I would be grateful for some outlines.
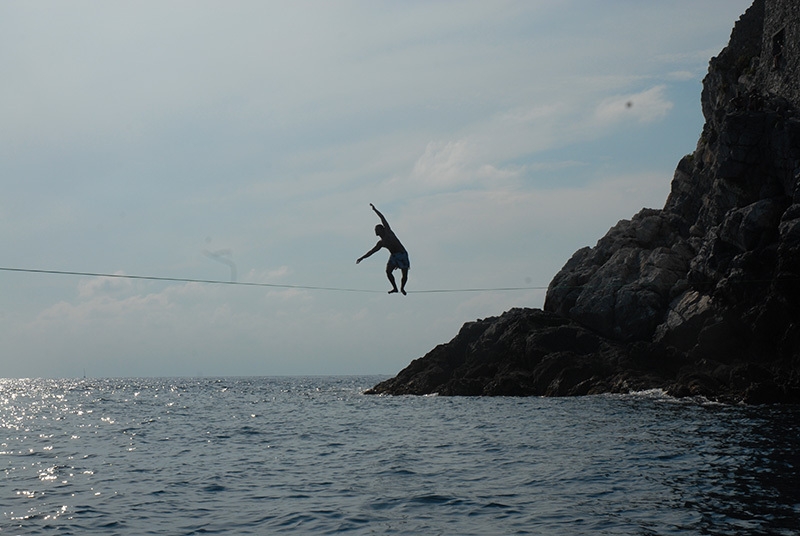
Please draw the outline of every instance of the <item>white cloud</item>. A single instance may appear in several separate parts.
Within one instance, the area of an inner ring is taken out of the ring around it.
[[[466,142],[462,140],[441,143],[431,142],[427,145],[424,152],[414,165],[411,178],[436,188],[456,186],[461,183],[472,178],[471,176],[466,176],[465,171],[469,163],[469,154]]]
[[[266,275],[266,279],[269,280],[284,278],[286,276],[290,273],[289,267],[285,266],[280,266],[279,268],[272,270],[268,271]]]
[[[666,98],[666,89],[665,85],[659,85],[642,92],[632,94],[615,96],[604,100],[598,105],[595,111],[595,119],[602,124],[611,124],[626,120],[634,120],[640,123],[651,123],[663,119],[675,105]]]
[[[701,77],[700,73],[684,70],[682,71],[673,71],[666,74],[666,78],[671,81],[677,81],[681,82],[693,80]]]
[[[504,124],[524,124],[535,123],[556,118],[563,114],[565,106],[564,103],[552,103],[548,104],[529,106],[509,111],[500,115],[500,122]]]
[[[78,294],[81,299],[88,299],[100,295],[104,295],[112,293],[117,294],[131,291],[133,287],[132,281],[123,277],[118,278],[106,277],[93,277],[82,280],[78,283]],[[125,276],[124,272],[120,271],[116,271],[113,275]]]

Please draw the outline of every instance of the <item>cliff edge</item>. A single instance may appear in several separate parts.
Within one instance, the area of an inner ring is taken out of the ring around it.
[[[578,250],[549,284],[544,309],[513,309],[500,316],[468,323],[451,342],[441,345],[409,365],[394,378],[378,384],[369,393],[467,395],[573,395],[661,388],[676,396],[700,395],[720,401],[800,403],[800,113],[800,6],[789,0],[756,0],[735,25],[728,45],[710,63],[701,96],[705,124],[695,151],[679,162],[663,210],[646,209],[612,227],[594,247]]]

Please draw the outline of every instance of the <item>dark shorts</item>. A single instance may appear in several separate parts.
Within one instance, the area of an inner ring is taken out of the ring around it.
[[[392,253],[389,258],[387,265],[387,271],[392,271],[396,269],[406,270],[410,270],[410,263],[408,255],[406,252],[402,252],[398,253]]]

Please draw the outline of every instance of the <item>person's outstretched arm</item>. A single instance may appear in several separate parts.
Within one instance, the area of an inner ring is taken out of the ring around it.
[[[370,205],[374,212],[378,215],[381,220],[382,223],[387,230],[390,229],[390,226],[385,218],[381,212],[371,203],[370,204]]]
[[[370,256],[378,251],[382,248],[382,243],[378,242],[375,247],[372,248],[372,249],[356,260],[356,264],[358,264],[364,259]]]

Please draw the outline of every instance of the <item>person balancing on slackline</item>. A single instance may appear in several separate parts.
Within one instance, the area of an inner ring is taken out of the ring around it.
[[[410,268],[410,263],[407,251],[392,230],[382,213],[376,209],[374,205],[370,204],[371,207],[378,216],[382,223],[375,226],[375,234],[381,238],[375,246],[361,257],[357,259],[356,264],[375,253],[384,247],[389,250],[390,255],[386,268],[386,274],[392,286],[389,294],[399,292],[392,272],[396,269],[400,268],[402,275],[400,291],[404,296],[406,293],[405,287],[408,277],[408,272]]]

